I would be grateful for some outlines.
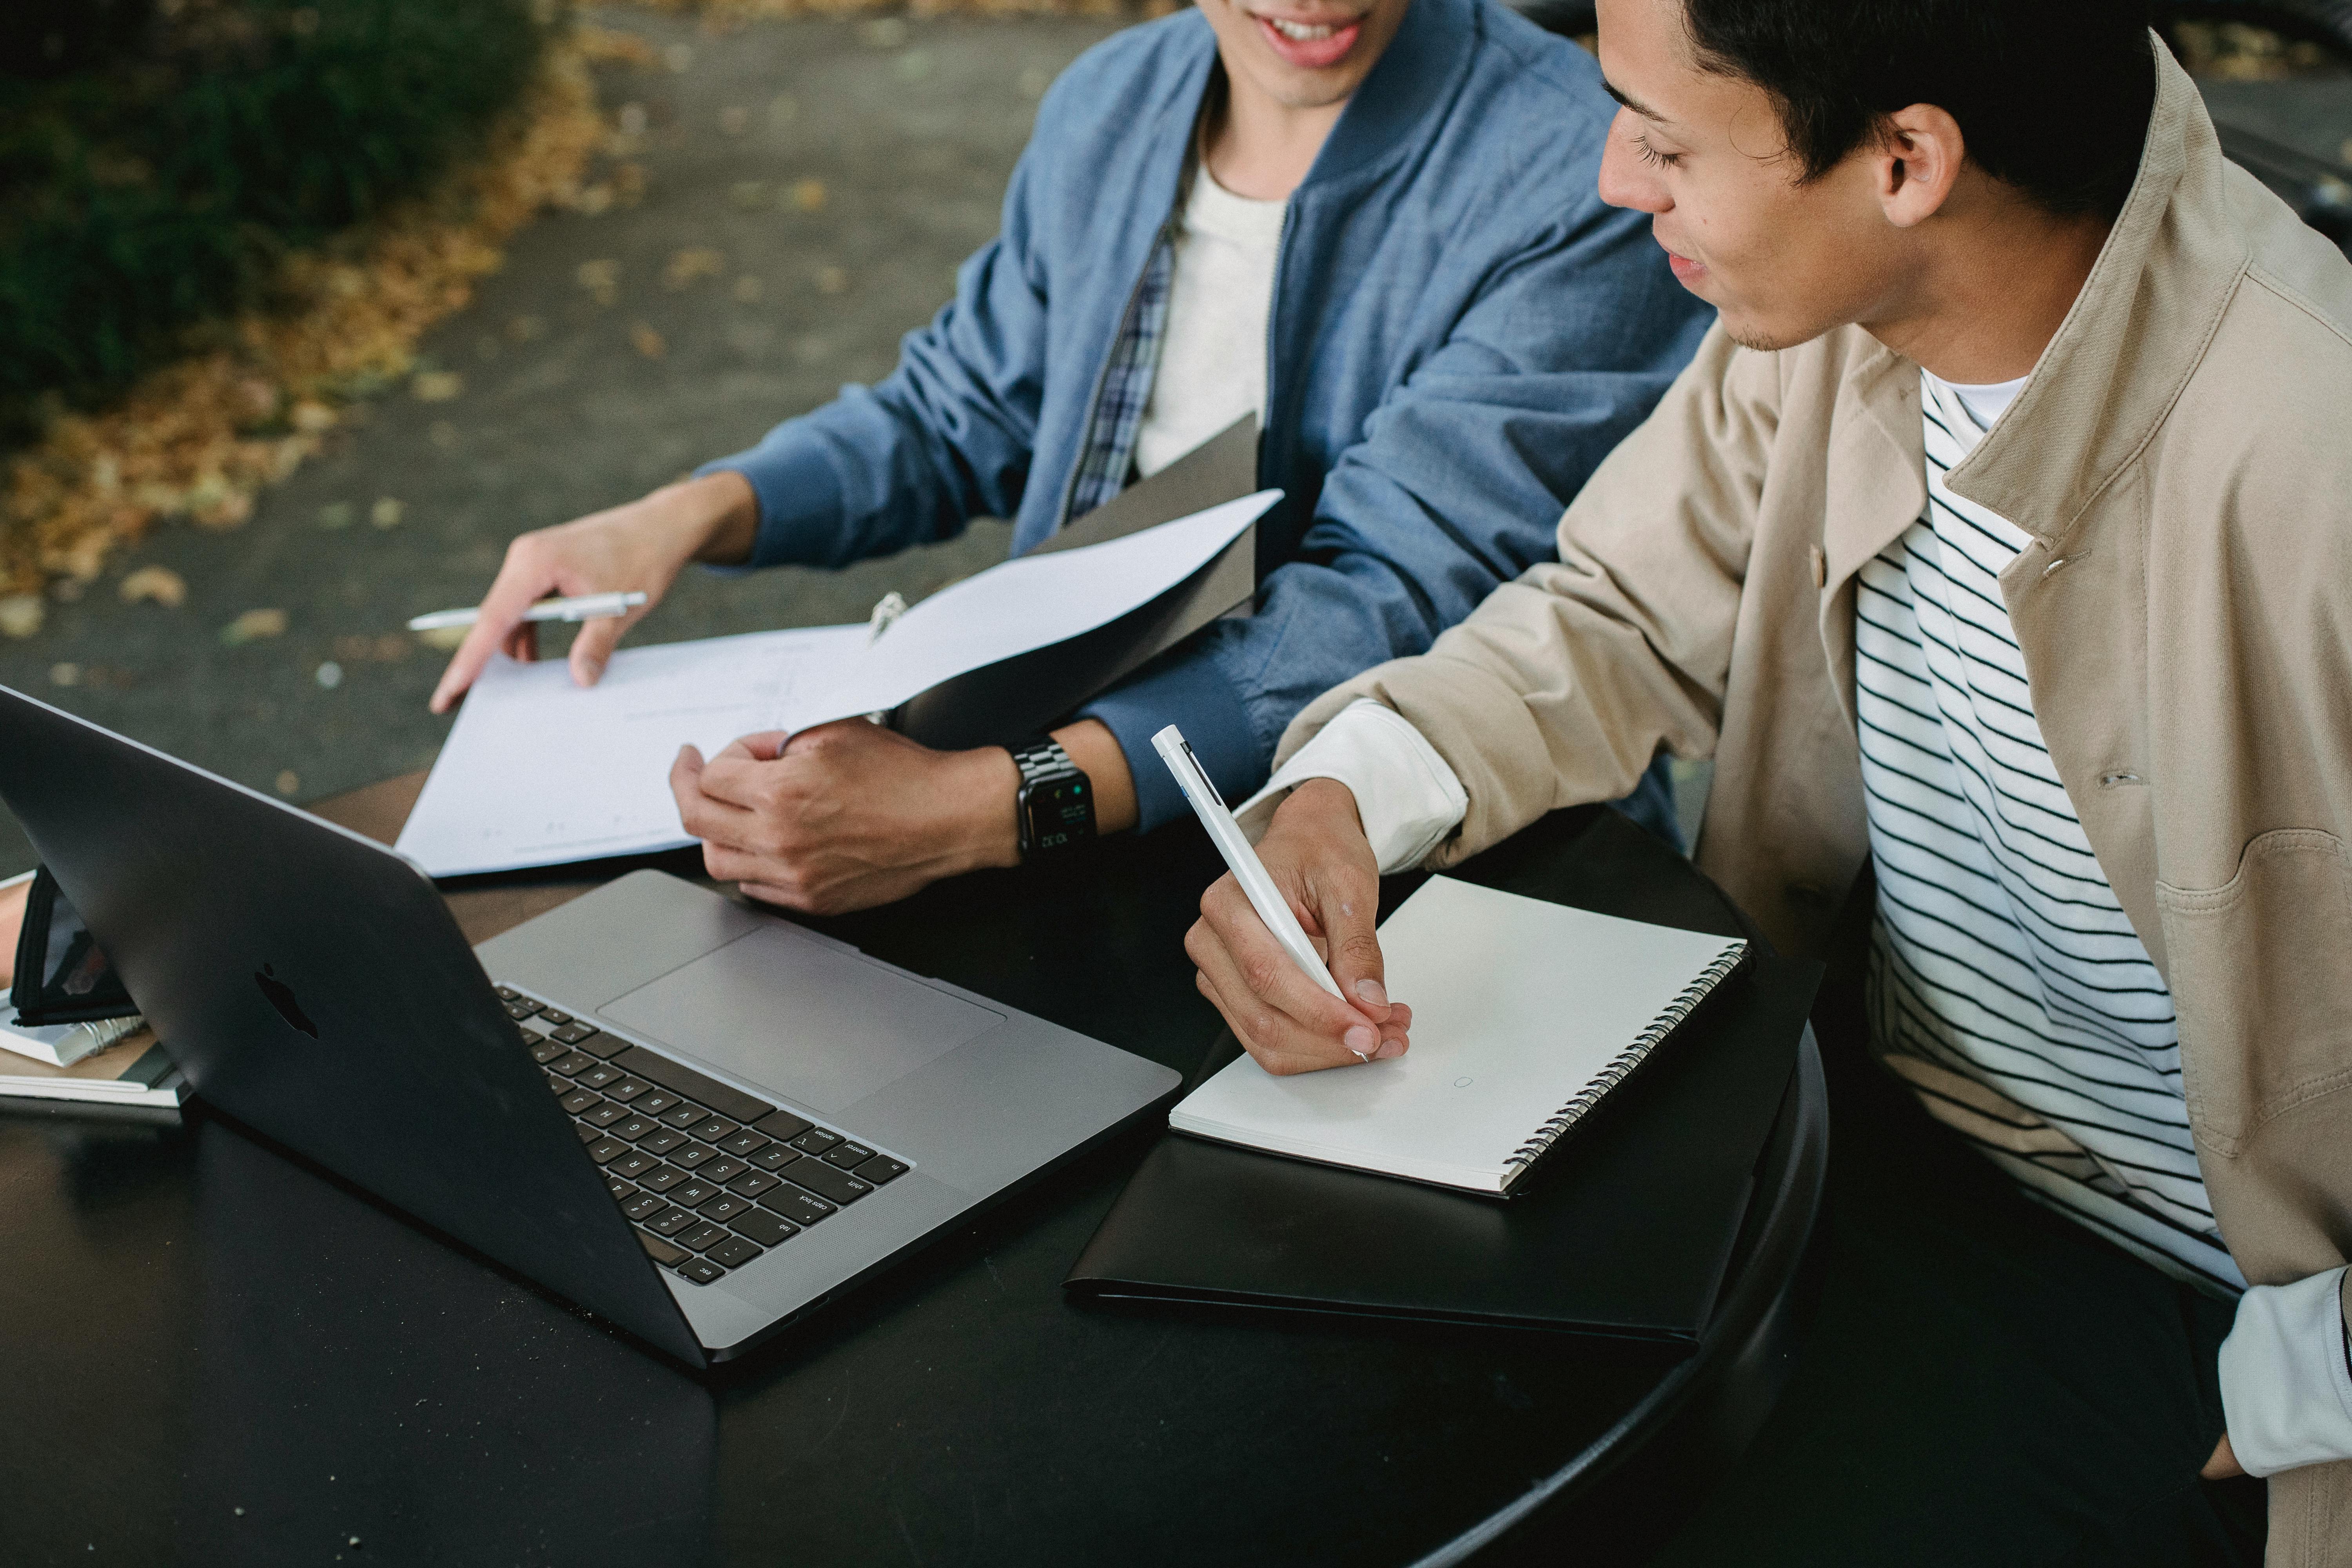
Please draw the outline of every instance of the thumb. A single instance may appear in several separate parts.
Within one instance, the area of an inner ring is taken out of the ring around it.
[[[1378,908],[1377,883],[1359,887],[1349,885],[1320,890],[1316,913],[1327,941],[1330,972],[1348,1001],[1377,1024],[1387,1023],[1392,1010],[1384,987],[1384,963],[1376,931]]]
[[[568,661],[574,684],[583,687],[593,686],[600,679],[624,632],[635,617],[613,617],[586,620],[575,637],[569,653]]]

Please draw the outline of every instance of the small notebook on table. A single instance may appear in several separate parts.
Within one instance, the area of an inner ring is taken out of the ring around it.
[[[1195,1137],[1486,1194],[1506,1196],[1555,1142],[1565,1137],[1743,962],[1747,942],[1606,916],[1434,876],[1380,927],[1389,994],[1413,1007],[1411,1049],[1397,1059],[1287,1078],[1270,1075],[1246,1056],[1224,1068],[1173,1109],[1170,1127]]]

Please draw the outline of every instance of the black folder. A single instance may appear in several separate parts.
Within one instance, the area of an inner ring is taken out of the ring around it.
[[[1146,1158],[1064,1283],[1075,1297],[1517,1325],[1674,1342],[1696,1341],[1709,1319],[1754,1184],[1755,1169],[1790,1077],[1821,967],[1758,953],[1528,1176],[1523,1195],[1502,1201],[1167,1133]],[[1229,1034],[1200,1077],[1239,1054]]]
[[[891,716],[891,727],[936,750],[957,750],[1023,742],[1207,625],[1251,601],[1256,587],[1256,524],[1253,523],[1206,564],[1150,602],[1090,632],[947,679],[901,705]],[[1259,423],[1252,414],[1027,552],[1041,554],[1108,542],[1255,492]]]

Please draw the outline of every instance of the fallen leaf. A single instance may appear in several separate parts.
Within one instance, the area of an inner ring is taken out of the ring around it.
[[[374,504],[371,512],[371,523],[379,530],[387,530],[399,526],[404,515],[404,505],[397,498],[380,498]]]
[[[288,625],[287,612],[278,608],[264,608],[247,611],[222,629],[219,635],[222,644],[230,647],[238,647],[256,640],[278,637],[284,633]]]
[[[677,249],[669,258],[664,269],[663,279],[665,287],[672,290],[682,289],[702,278],[719,276],[724,270],[725,258],[722,252],[706,247]]]
[[[630,340],[637,353],[647,359],[660,359],[666,354],[667,345],[663,336],[647,323],[640,321],[634,324],[630,332]]]
[[[849,286],[849,279],[846,270],[837,266],[825,266],[818,269],[815,275],[815,283],[820,292],[828,295],[837,295],[845,292]]]
[[[747,131],[749,122],[749,110],[740,106],[730,106],[720,110],[719,123],[723,133],[731,136],[740,136]]]
[[[317,434],[332,427],[338,420],[335,411],[325,405],[315,401],[305,400],[295,405],[289,415],[290,421],[297,430],[309,434]]]
[[[39,595],[32,594],[18,594],[0,597],[0,635],[15,639],[28,638],[39,630],[45,618],[46,606]]]
[[[507,335],[517,343],[533,342],[545,334],[546,325],[542,319],[534,315],[524,315],[512,318],[506,327]]]
[[[414,377],[411,384],[412,394],[419,402],[431,403],[449,401],[460,395],[464,389],[464,379],[460,373],[449,371],[422,372]]]
[[[314,679],[317,685],[323,689],[333,690],[341,684],[344,673],[340,664],[333,661],[321,662],[314,673]]]
[[[736,279],[732,291],[735,300],[746,304],[758,302],[762,295],[763,286],[761,279],[756,275],[745,274]]]
[[[894,66],[894,74],[902,81],[911,82],[922,79],[929,75],[933,69],[934,59],[928,50],[911,49],[898,58]]]
[[[300,789],[299,775],[291,770],[282,770],[278,774],[274,782],[277,792],[283,795],[291,796]]]
[[[63,688],[74,687],[79,683],[82,672],[80,667],[75,663],[62,661],[52,665],[48,674],[52,684]]]
[[[349,501],[338,501],[320,507],[318,516],[318,526],[324,531],[339,531],[348,528],[354,520],[354,508]]]
[[[598,304],[609,306],[616,300],[619,277],[619,264],[617,260],[606,258],[583,262],[574,273],[579,286],[589,292]]]
[[[446,420],[436,420],[428,429],[428,438],[436,447],[445,450],[453,449],[459,442],[459,434],[453,423]]]
[[[789,189],[788,196],[792,205],[805,213],[814,213],[824,209],[827,200],[827,191],[824,181],[814,177],[805,177],[794,183]]]
[[[126,605],[150,601],[167,608],[176,608],[185,602],[187,591],[185,581],[180,574],[162,565],[151,564],[127,574],[118,585],[119,596]]]
[[[666,47],[663,51],[664,62],[673,73],[683,73],[691,68],[694,58],[694,51],[691,46],[682,43],[674,43]]]
[[[900,47],[907,42],[908,30],[905,21],[897,17],[885,17],[865,23],[861,29],[864,40],[870,47],[886,49]]]

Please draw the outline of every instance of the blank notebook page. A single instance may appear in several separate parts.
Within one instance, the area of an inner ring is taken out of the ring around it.
[[[1287,1155],[1498,1194],[1537,1154],[1627,1071],[1740,960],[1745,942],[1591,913],[1435,876],[1381,926],[1389,995],[1413,1009],[1410,1050],[1402,1058],[1284,1078],[1271,1075],[1244,1055],[1175,1107],[1170,1125],[1178,1131]]]

